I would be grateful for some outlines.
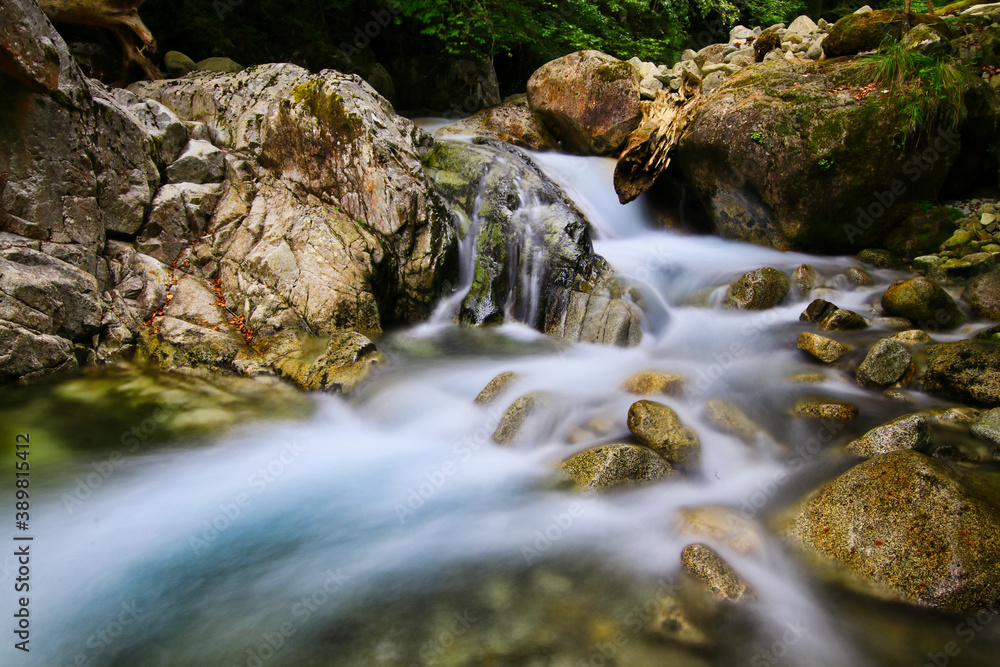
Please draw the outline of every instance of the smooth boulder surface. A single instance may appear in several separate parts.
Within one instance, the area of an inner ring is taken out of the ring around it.
[[[839,359],[851,349],[836,341],[829,338],[808,332],[800,332],[797,339],[797,348],[808,353],[817,359],[825,363],[833,363]]]
[[[890,9],[884,9],[858,14],[849,14],[836,21],[823,43],[824,50],[828,58],[852,55],[877,48],[887,37],[902,38],[910,26],[916,24],[929,24],[933,26],[943,26],[944,22],[940,19],[926,14],[910,14],[909,19],[903,12]]]
[[[514,145],[532,150],[553,150],[559,147],[559,142],[545,126],[538,115],[528,105],[525,97],[521,95],[520,99],[508,100],[501,104],[484,110],[441,129],[434,133],[436,137],[445,138],[452,135],[464,135],[489,136]]]
[[[668,406],[654,401],[643,400],[635,403],[629,408],[627,423],[629,430],[640,442],[658,453],[671,463],[696,467],[700,462],[701,452],[701,444],[697,433],[682,423],[674,410]]]
[[[871,387],[885,387],[899,380],[910,367],[912,363],[912,358],[909,351],[901,342],[887,338],[879,341],[871,348],[857,370],[857,379],[860,385]]]
[[[931,431],[929,421],[925,415],[915,414],[899,417],[888,422],[867,432],[860,438],[847,444],[847,451],[852,455],[870,457],[888,453],[893,451],[919,449],[927,446],[931,440]]]
[[[961,475],[951,466],[914,451],[900,451],[874,457],[835,478],[810,497],[785,533],[793,542],[894,589],[913,600],[947,610],[962,612],[993,608],[1000,600],[1000,508],[965,483]]]
[[[638,127],[642,117],[638,79],[630,64],[598,51],[588,50],[573,53],[545,64],[533,73],[528,82],[527,95],[529,108],[540,116],[554,135],[563,142],[564,148],[571,152],[584,155],[594,154],[599,155],[614,154],[622,148],[630,133]]]
[[[935,330],[950,329],[964,323],[965,318],[959,307],[950,294],[936,282],[926,277],[917,277],[909,279],[896,281],[888,288],[881,301],[882,308],[888,315],[908,318],[914,322],[918,328]]]
[[[977,316],[988,318],[1000,322],[1000,269],[994,269],[988,272],[976,277],[969,281],[963,293],[962,298]]]

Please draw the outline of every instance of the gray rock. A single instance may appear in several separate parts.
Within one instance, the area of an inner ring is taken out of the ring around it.
[[[169,265],[178,259],[184,249],[207,230],[209,221],[219,200],[222,186],[218,184],[203,184],[182,183],[167,185],[161,188],[153,202],[148,221],[141,231],[137,239],[139,250]]]
[[[804,15],[801,15],[794,19],[787,29],[789,33],[803,36],[818,30],[817,24],[809,17]]]
[[[700,464],[701,444],[697,434],[681,422],[677,415],[669,406],[653,401],[643,400],[635,403],[630,407],[627,424],[630,431],[640,442],[659,454],[670,463],[695,467]]]
[[[879,341],[871,348],[857,370],[857,379],[859,384],[870,387],[885,387],[899,380],[910,367],[913,362],[911,354],[903,344],[890,338],[886,338]]]
[[[994,408],[994,409],[983,411],[975,422],[971,425],[970,429],[973,434],[1000,444],[1000,409]]]
[[[167,178],[170,183],[187,183],[200,184],[221,182],[225,175],[225,162],[223,152],[209,142],[198,140],[191,140],[181,155],[171,164],[167,168]]]
[[[853,455],[869,458],[894,451],[918,449],[926,448],[931,443],[931,430],[927,417],[921,414],[913,414],[899,417],[869,431],[860,438],[847,444],[847,451]]]
[[[709,94],[722,85],[726,77],[725,73],[717,71],[705,77],[702,82],[702,89],[704,94]],[[678,86],[674,89],[679,89],[681,82],[682,81],[678,80]]]

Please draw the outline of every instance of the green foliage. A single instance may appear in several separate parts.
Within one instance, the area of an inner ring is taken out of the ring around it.
[[[822,158],[818,161],[818,165],[821,171],[825,172],[830,170],[833,166],[833,160],[826,158]]]
[[[887,40],[877,53],[862,57],[859,68],[860,83],[864,85],[872,83],[881,88],[885,88],[897,101],[901,125],[901,132],[905,138],[921,132],[926,135],[938,127],[954,128],[966,117],[965,96],[972,75],[957,63],[947,58],[936,58],[906,49],[897,40]]]
[[[762,133],[758,131],[754,131],[750,136],[751,140],[761,145],[765,144],[764,143],[764,138]]]

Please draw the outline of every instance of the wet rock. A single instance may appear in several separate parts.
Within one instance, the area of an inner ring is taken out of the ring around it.
[[[916,323],[920,328],[936,330],[953,328],[963,323],[965,318],[955,301],[937,282],[924,277],[917,277],[912,279],[896,281],[888,289],[881,299],[882,308],[888,315],[908,318]]]
[[[682,508],[677,512],[676,531],[681,534],[698,536],[712,539],[732,549],[742,555],[758,554],[762,550],[764,542],[763,534],[759,526],[753,521],[744,517],[735,508],[723,506],[709,505],[700,507]]]
[[[909,319],[898,317],[886,317],[876,317],[872,318],[871,323],[873,326],[900,331],[911,329],[913,324]]]
[[[171,164],[167,168],[167,177],[170,183],[193,183],[198,184],[219,182],[223,180],[225,173],[224,153],[209,142],[193,139],[188,144],[183,153]]]
[[[971,425],[970,430],[973,434],[1000,444],[1000,409],[994,409],[983,411],[977,420]]]
[[[807,264],[805,264],[798,267],[793,274],[792,278],[792,282],[797,289],[803,294],[807,294],[816,287],[819,281],[819,277],[818,273],[814,267]]]
[[[858,330],[869,327],[868,321],[861,315],[853,311],[838,308],[823,319],[818,326],[819,330],[835,331]]]
[[[967,426],[977,421],[981,415],[982,411],[976,408],[964,407],[956,407],[954,408],[941,408],[928,410],[924,412],[928,419],[934,423],[952,426]]]
[[[681,563],[686,572],[701,582],[715,595],[719,598],[735,602],[745,600],[751,600],[756,597],[752,589],[721,556],[705,544],[696,543],[686,546],[681,553]]]
[[[817,359],[826,363],[832,363],[840,358],[851,349],[832,339],[809,332],[800,332],[797,339],[797,348],[810,354]]]
[[[522,440],[527,431],[527,422],[545,408],[548,403],[547,397],[539,393],[532,393],[518,398],[504,413],[497,428],[492,436],[494,441],[502,445],[510,445],[515,444]]]
[[[618,281],[606,261],[594,253],[588,221],[564,192],[540,172],[523,152],[502,144],[478,145],[439,141],[425,157],[423,166],[460,218],[478,221],[472,286],[461,304],[460,319],[471,325],[501,324],[508,315],[552,336],[569,340],[626,346],[637,344],[641,338],[641,312],[623,283]]]
[[[368,338],[356,332],[345,332],[315,337],[296,332],[285,331],[256,341],[254,347],[259,357],[250,362],[251,369],[259,363],[272,368],[282,377],[304,389],[343,394],[353,393],[360,383],[365,380],[376,366],[385,360]]]
[[[527,84],[528,106],[540,116],[553,134],[562,141],[566,149],[574,153],[602,155],[616,153],[624,144],[630,133],[638,127],[642,117],[638,80],[632,66],[611,56],[597,51],[589,50],[577,52],[547,63],[533,73]]]
[[[560,467],[571,477],[578,486],[586,488],[607,488],[655,481],[670,476],[674,471],[670,464],[650,449],[638,445],[623,443],[617,443],[598,446],[582,451],[563,462]]]
[[[700,623],[689,614],[681,600],[671,594],[659,599],[657,614],[651,625],[652,634],[661,636],[672,642],[701,649],[711,646],[713,642]]]
[[[1000,342],[989,340],[967,340],[928,346],[924,350],[927,366],[923,376],[924,391],[958,400],[988,406],[1000,406]]]
[[[857,254],[856,258],[860,261],[875,267],[885,269],[902,270],[906,268],[904,263],[894,254],[888,250],[882,249],[864,249]]]
[[[721,432],[730,434],[751,445],[758,444],[762,438],[768,437],[765,429],[747,415],[743,410],[733,403],[725,400],[714,399],[705,403],[704,418],[710,425]]]
[[[918,329],[909,329],[911,330],[902,331],[889,337],[890,340],[897,341],[906,345],[915,345],[929,342],[932,340],[930,335],[923,331]]]
[[[861,287],[866,287],[874,285],[874,278],[865,270],[859,267],[851,267],[847,269],[846,274],[849,281],[856,286]]]
[[[778,304],[788,293],[790,289],[790,281],[782,272],[769,266],[747,273],[730,285],[723,302],[725,307],[746,310],[762,310],[771,308]]]
[[[818,324],[828,317],[838,309],[833,303],[822,299],[814,299],[807,307],[800,316],[800,321]]]
[[[906,347],[898,341],[887,338],[879,341],[871,348],[857,370],[857,380],[860,385],[870,387],[885,387],[899,380],[910,367],[913,362],[912,358]]]
[[[879,455],[845,472],[811,496],[785,533],[792,541],[878,583],[892,587],[909,598],[938,608],[961,612],[993,608],[1000,600],[1000,514],[993,499],[985,498],[971,486],[967,486],[953,467],[912,450]]]
[[[625,392],[642,396],[665,395],[675,397],[683,395],[687,380],[685,376],[673,373],[657,371],[645,371],[633,375],[624,382],[621,387]]]
[[[519,99],[506,101],[500,105],[479,112],[472,116],[440,129],[435,133],[435,137],[446,137],[450,135],[467,135],[490,136],[523,148],[534,150],[550,150],[558,148],[560,144],[551,134],[535,113],[529,108],[525,96]]]
[[[508,389],[519,377],[516,373],[508,371],[500,374],[493,378],[483,389],[474,400],[475,404],[481,406],[488,406],[494,403],[498,397]]]
[[[816,419],[824,419],[836,421],[851,421],[858,415],[858,408],[855,404],[845,401],[834,399],[812,398],[803,398],[798,401],[792,411],[793,416]]]
[[[1000,269],[994,269],[988,272],[976,277],[969,281],[963,293],[962,297],[976,315],[994,320],[1000,320]]]
[[[931,441],[931,431],[928,419],[923,414],[913,414],[899,417],[869,431],[860,438],[847,445],[847,451],[853,455],[867,458],[895,451],[927,448]]]
[[[676,413],[668,406],[652,401],[644,400],[634,403],[629,410],[627,424],[630,431],[641,443],[649,447],[671,463],[694,467],[700,464],[701,444],[697,434],[691,429],[683,425]]]

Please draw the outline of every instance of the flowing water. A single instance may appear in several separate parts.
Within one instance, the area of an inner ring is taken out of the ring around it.
[[[86,479],[109,464],[107,451],[53,462],[34,488],[31,598],[33,637],[29,656],[13,651],[8,633],[0,652],[2,664],[61,665],[867,665],[976,664],[996,664],[1000,623],[965,636],[961,619],[868,598],[822,581],[773,536],[749,555],[712,543],[752,585],[758,599],[712,620],[706,642],[677,643],[652,632],[660,599],[672,592],[682,547],[705,538],[677,532],[678,508],[725,504],[766,525],[793,498],[845,467],[835,449],[851,437],[895,415],[942,403],[909,391],[910,404],[859,388],[844,371],[811,365],[794,347],[806,296],[766,312],[738,312],[694,304],[718,302],[720,286],[749,270],[770,265],[790,274],[800,263],[812,263],[831,286],[830,300],[868,315],[896,271],[871,270],[876,285],[855,290],[842,274],[854,261],[786,253],[713,238],[654,229],[647,201],[619,206],[611,186],[611,160],[539,154],[532,157],[565,188],[593,223],[596,251],[641,288],[647,317],[642,345],[627,349],[555,342],[517,323],[476,331],[450,323],[456,296],[430,322],[388,335],[379,345],[392,363],[351,399],[316,395],[314,414],[303,420],[251,424],[196,446],[169,446],[128,457],[92,485]],[[591,444],[627,436],[625,418],[633,397],[618,388],[631,374],[651,368],[685,374],[689,380],[685,397],[664,399],[699,433],[704,449],[702,471],[649,486],[593,496],[568,491],[554,480],[554,464]],[[529,444],[502,449],[489,438],[511,400],[534,390],[551,393],[558,408]],[[843,398],[861,405],[860,419],[845,427],[788,418],[789,407],[804,393]],[[767,430],[754,447],[712,428],[702,412],[709,399],[729,399]],[[489,380],[504,370],[520,373],[518,384],[491,408],[477,407],[472,400]],[[9,555],[0,564],[6,591],[15,577]],[[789,378],[819,371],[826,379],[806,386]],[[880,334],[879,327],[854,337],[862,344]],[[949,641],[959,647],[957,658],[943,653]],[[81,433],[101,426],[81,419]],[[14,524],[5,502],[4,527]]]

